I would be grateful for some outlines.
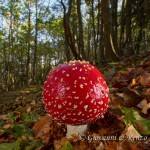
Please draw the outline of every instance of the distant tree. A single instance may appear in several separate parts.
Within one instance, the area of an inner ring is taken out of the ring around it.
[[[106,52],[105,58],[109,61],[114,61],[118,60],[118,56],[116,50],[114,46],[114,43],[112,38],[113,38],[111,31],[111,24],[110,15],[110,11],[109,7],[110,5],[109,0],[105,0],[104,2],[103,0],[101,1],[102,17],[104,25],[104,40],[105,54]]]

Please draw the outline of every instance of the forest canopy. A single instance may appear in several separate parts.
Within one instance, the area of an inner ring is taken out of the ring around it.
[[[85,60],[100,67],[104,64],[118,61],[125,57],[138,54],[149,49],[150,45],[150,0],[84,0],[59,0],[55,1],[47,0],[0,0],[0,76],[0,91],[6,91],[33,84],[41,84],[50,70],[55,66],[65,61],[73,60],[74,59]]]

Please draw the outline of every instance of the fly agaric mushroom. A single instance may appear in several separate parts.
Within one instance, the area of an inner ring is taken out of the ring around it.
[[[50,72],[44,84],[43,98],[46,110],[52,117],[56,122],[61,123],[67,124],[67,130],[72,130],[67,132],[67,136],[69,137],[73,134],[83,134],[87,129],[87,124],[94,123],[97,119],[101,118],[106,111],[108,107],[109,99],[108,94],[109,90],[105,81],[98,69],[92,65],[85,61],[70,61],[69,63],[65,63],[60,65]]]

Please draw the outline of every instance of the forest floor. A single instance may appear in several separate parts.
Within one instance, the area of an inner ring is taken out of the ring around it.
[[[110,103],[109,108],[105,116],[89,126],[88,132],[85,135],[73,136],[69,139],[66,138],[66,125],[59,125],[48,116],[44,109],[42,98],[43,85],[38,85],[20,89],[16,91],[10,92],[0,93],[0,150],[54,150],[52,149],[60,150],[104,150],[150,150],[150,77],[150,51],[148,51],[135,56],[125,58],[118,63],[113,63],[102,69],[100,69],[104,76],[108,84],[110,91]]]

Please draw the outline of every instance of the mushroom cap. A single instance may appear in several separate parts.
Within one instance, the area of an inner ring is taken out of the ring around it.
[[[108,107],[109,99],[108,94],[109,90],[105,81],[98,69],[92,65],[85,61],[70,61],[69,63],[65,63],[60,65],[50,72],[44,84],[43,98],[46,110],[53,118],[56,122],[63,123],[73,125],[80,125],[87,124],[91,123],[95,121],[99,118],[103,117],[103,115],[106,111]]]

